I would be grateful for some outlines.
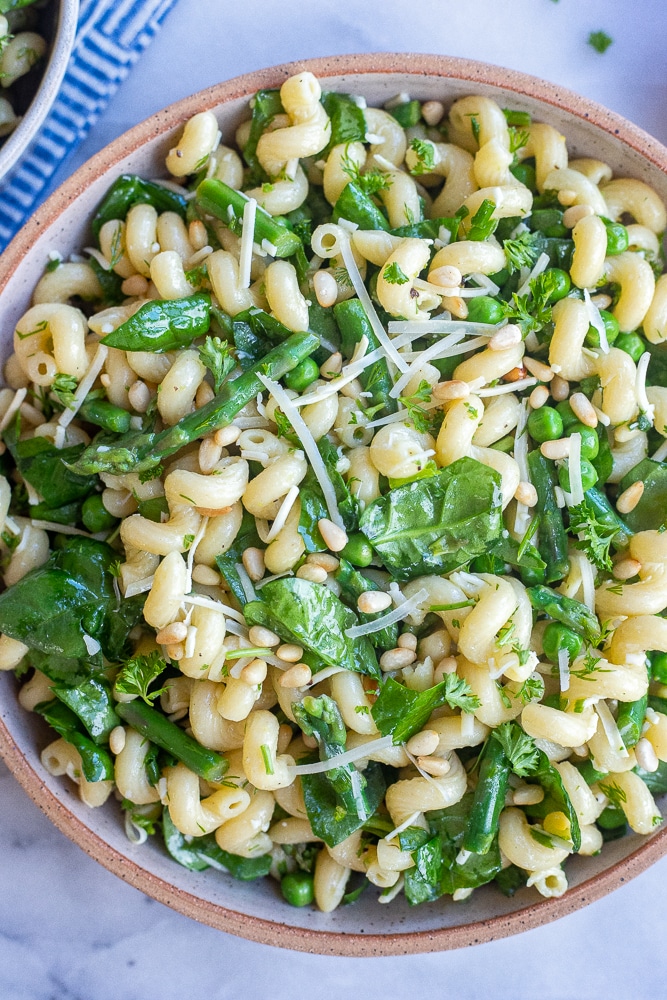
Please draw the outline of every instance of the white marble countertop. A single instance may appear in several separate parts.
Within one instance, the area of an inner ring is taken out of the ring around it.
[[[445,998],[507,1000],[605,1000],[616,997],[651,1000],[664,996],[667,858],[618,892],[552,925],[466,951],[410,957],[361,960],[326,958],[290,953],[243,941],[197,924],[151,900],[99,867],[51,826],[0,763],[0,999],[5,1000],[234,1000],[270,995],[272,999],[341,997],[363,991],[364,1000],[393,1000],[429,987]],[[467,56],[519,69],[567,86],[623,114],[667,142],[667,11],[662,0],[559,0],[464,0],[341,0],[223,3],[219,0],[179,0],[162,30],[82,146],[61,170],[58,180],[131,125],[174,100],[223,79],[267,65],[309,56],[368,51],[420,51]],[[585,43],[590,30],[605,29],[615,43],[601,56]]]

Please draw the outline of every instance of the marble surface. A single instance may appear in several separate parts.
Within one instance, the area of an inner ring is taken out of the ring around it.
[[[361,960],[325,958],[288,953],[233,938],[197,924],[151,900],[99,867],[51,826],[0,763],[0,999],[5,1000],[190,1000],[223,1000],[270,995],[272,999],[342,997],[361,990],[366,1000],[408,996],[427,986],[446,998],[507,1000],[593,1000],[631,996],[636,1000],[652,1000],[663,995],[667,961],[663,944],[667,893],[667,858],[618,892],[555,924],[467,951],[411,957]],[[663,0],[465,0],[342,0],[224,3],[220,0],[180,0],[159,35],[86,140],[61,170],[57,182],[112,138],[171,101],[217,81],[267,65],[313,55],[385,50],[435,52],[481,59],[542,76],[602,102],[667,142],[667,53],[664,42],[667,14]],[[612,47],[602,57],[585,43],[589,32],[600,28],[615,38]]]

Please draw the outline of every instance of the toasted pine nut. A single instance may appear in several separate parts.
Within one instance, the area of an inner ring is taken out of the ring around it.
[[[411,737],[406,744],[406,748],[414,757],[430,756],[437,748],[439,744],[439,737],[436,731],[428,729],[424,729]]]
[[[551,395],[556,402],[562,401],[568,398],[570,388],[568,380],[563,379],[560,375],[555,374],[550,384]]]
[[[580,422],[589,427],[596,428],[598,424],[598,417],[592,405],[583,392],[575,392],[570,396],[569,401],[571,409]]]
[[[361,594],[357,600],[357,607],[362,613],[369,614],[377,613],[385,610],[391,606],[392,602],[390,595],[381,591],[368,591]]]
[[[448,309],[453,317],[461,319],[466,319],[468,315],[468,307],[465,299],[459,296],[444,297],[442,303],[444,308]]]
[[[408,649],[415,651],[417,648],[418,643],[417,636],[409,632],[405,632],[398,636],[397,645],[398,647]]]
[[[307,580],[314,583],[324,583],[327,578],[327,574],[326,570],[319,566],[315,566],[311,564],[305,563],[296,571],[296,577]]]
[[[205,586],[218,586],[220,583],[220,574],[213,568],[203,564],[196,564],[192,571],[192,581]]]
[[[255,658],[243,668],[240,674],[240,679],[250,686],[255,686],[263,683],[266,678],[267,672],[267,666],[266,662],[260,658]]]
[[[243,552],[242,561],[243,565],[251,580],[257,582],[263,578],[265,571],[264,552],[256,547],[250,547]]]
[[[292,729],[288,724],[284,723],[279,726],[277,749],[277,753],[281,754],[285,753],[293,737]]]
[[[524,357],[522,362],[524,366],[530,374],[537,378],[542,382],[550,382],[553,378],[555,373],[551,368],[539,360],[529,357]]]
[[[121,285],[121,290],[124,295],[130,297],[141,297],[145,296],[148,289],[148,282],[146,278],[139,274],[135,274],[123,281]]]
[[[643,494],[645,486],[644,481],[638,480],[626,489],[618,498],[616,502],[616,508],[621,513],[626,514],[632,511],[638,504]]]
[[[303,648],[296,644],[283,644],[279,646],[276,654],[278,658],[286,662],[293,663],[298,663],[303,655]]]
[[[516,366],[504,375],[502,377],[504,382],[512,383],[526,378],[527,374],[526,368],[522,366]]]
[[[211,472],[221,457],[222,450],[221,446],[216,443],[213,437],[207,437],[202,440],[199,447],[198,456],[199,465],[201,472],[205,474]]]
[[[418,767],[425,772],[435,777],[445,776],[451,769],[451,764],[446,758],[442,758],[429,756],[421,756],[417,758]]]
[[[306,561],[307,564],[323,568],[327,574],[335,572],[340,567],[340,562],[336,557],[332,556],[327,553],[322,552],[320,553],[312,553],[307,556]]]
[[[151,401],[151,394],[146,384],[142,380],[137,380],[131,386],[128,391],[128,399],[133,409],[138,413],[145,413]]]
[[[542,385],[539,385],[534,388],[529,397],[530,406],[534,409],[539,409],[547,402],[550,393],[546,386]]]
[[[195,408],[200,409],[213,399],[215,395],[213,389],[206,381],[202,381],[197,390],[195,397]]]
[[[599,308],[597,309],[608,309],[612,302],[612,297],[604,293],[601,293],[591,297],[591,302]]]
[[[185,657],[185,646],[183,642],[170,644],[165,647],[167,658],[175,661],[179,661]]]
[[[306,686],[312,679],[312,673],[310,668],[307,664],[301,663],[296,663],[280,675],[279,681],[280,687],[291,688],[297,688]]]
[[[415,661],[416,657],[416,653],[411,650],[397,647],[383,653],[380,659],[380,665],[383,670],[388,671],[397,670],[409,665]]]
[[[527,481],[520,481],[515,491],[514,496],[516,500],[528,507],[533,507],[537,504],[538,496],[536,489],[533,484]]]
[[[641,738],[635,746],[635,754],[638,765],[644,770],[650,772],[655,772],[659,766],[659,761],[654,748],[650,741],[645,738]]]
[[[463,280],[461,271],[456,267],[452,265],[446,265],[433,269],[428,276],[429,282],[444,288],[453,290],[459,288]]]
[[[431,100],[424,103],[421,108],[422,117],[427,125],[432,126],[437,126],[444,116],[444,105],[440,102],[435,100]]]
[[[590,215],[594,214],[593,208],[587,204],[582,204],[578,205],[573,205],[567,209],[563,214],[562,222],[565,227],[571,229],[582,219]]]
[[[454,656],[445,656],[436,666],[434,672],[434,683],[440,683],[446,674],[454,673],[457,668],[457,662]]]
[[[318,270],[314,275],[312,280],[313,288],[318,304],[324,308],[332,307],[337,300],[338,288],[335,278],[329,269],[324,270]]]
[[[313,737],[303,734],[302,739],[305,746],[310,749],[315,749],[318,745],[317,740]]]
[[[214,435],[215,443],[223,447],[233,444],[237,440],[241,433],[241,429],[232,424],[217,430]]]
[[[100,376],[100,383],[106,388],[110,387],[111,381],[110,376],[106,373],[102,373]]]
[[[559,203],[564,206],[573,206],[576,202],[577,195],[576,191],[569,189],[562,189],[557,196]]]
[[[327,518],[321,518],[318,522],[318,527],[321,535],[324,542],[331,551],[336,552],[340,551],[348,544],[348,536],[344,529],[339,527]]]
[[[118,725],[113,728],[109,735],[109,748],[114,755],[118,755],[124,748],[126,741],[126,732],[122,725]]]
[[[638,574],[641,568],[641,563],[637,560],[629,557],[620,560],[613,566],[613,576],[619,580],[626,580],[630,579]]]
[[[513,804],[518,806],[531,805],[536,805],[543,801],[544,797],[544,790],[538,785],[524,785],[514,790],[512,794],[512,800]]]
[[[188,227],[188,236],[192,246],[195,251],[203,248],[208,243],[208,236],[205,225],[199,220],[193,220]]]
[[[540,445],[540,450],[543,456],[548,459],[557,460],[563,459],[568,457],[570,453],[570,438],[561,438],[559,439],[551,440],[544,442]]]
[[[363,391],[363,387],[359,379],[356,378],[347,383],[340,388],[341,395],[345,396],[352,399],[359,399]]]
[[[329,379],[341,372],[342,366],[342,356],[340,352],[335,352],[321,365],[319,370],[322,377],[326,379]]]
[[[156,638],[156,642],[161,645],[170,645],[184,641],[187,635],[187,627],[184,622],[177,621],[168,625],[157,633]]]
[[[507,324],[491,337],[487,345],[490,350],[495,351],[505,350],[522,342],[523,338],[520,328],[514,324]]]
[[[262,626],[254,625],[248,631],[249,640],[253,646],[263,648],[271,648],[280,644],[280,637],[271,630]]]
[[[451,380],[436,384],[433,389],[432,395],[435,400],[444,402],[461,399],[466,399],[470,394],[470,389],[468,383],[462,380]]]

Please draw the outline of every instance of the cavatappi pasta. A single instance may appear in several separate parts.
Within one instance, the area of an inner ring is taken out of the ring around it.
[[[21,116],[26,106],[25,94],[21,95],[13,86],[16,81],[30,73],[36,65],[42,64],[49,45],[40,31],[44,28],[43,19],[38,10],[32,8],[33,0],[27,0],[15,9],[6,9],[0,16],[0,86],[2,90],[0,98],[0,142],[15,129],[21,120]]]
[[[223,146],[215,115],[205,110],[188,121],[167,157],[168,181],[120,176],[96,211],[90,245],[66,262],[54,248],[29,308],[17,324],[0,398],[3,462],[0,490],[4,591],[0,597],[0,669],[17,672],[22,707],[41,713],[54,732],[41,758],[49,773],[68,776],[91,807],[116,795],[132,841],[159,835],[175,860],[193,869],[221,868],[244,880],[272,874],[288,902],[330,911],[370,882],[384,904],[403,892],[410,903],[462,898],[489,881],[508,893],[526,885],[549,897],[566,891],[568,856],[594,854],[627,830],[649,835],[662,820],[653,795],[667,791],[667,354],[667,296],[660,247],[666,209],[653,190],[593,159],[569,160],[565,139],[553,127],[474,95],[445,106],[399,97],[377,110],[358,97],[326,93],[308,72],[255,96],[250,117]]]

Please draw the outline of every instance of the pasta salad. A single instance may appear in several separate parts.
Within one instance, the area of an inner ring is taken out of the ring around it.
[[[654,190],[592,158],[571,158],[558,130],[481,96],[422,103],[403,93],[379,109],[357,96],[326,91],[305,71],[254,97],[249,117],[226,146],[211,110],[191,117],[166,161],[169,180],[118,176],[92,218],[90,244],[65,260],[55,247],[16,330],[0,396],[2,567],[0,669],[16,671],[21,706],[42,715],[52,734],[40,757],[50,774],[67,776],[90,807],[115,797],[132,842],[158,837],[174,860],[194,870],[221,869],[244,881],[273,875],[287,903],[330,911],[374,885],[380,902],[462,900],[487,882],[509,895],[526,885],[549,897],[566,892],[569,855],[593,855],[630,830],[649,835],[662,820],[653,796],[667,790],[667,371],[667,284],[661,246],[666,209]]]

